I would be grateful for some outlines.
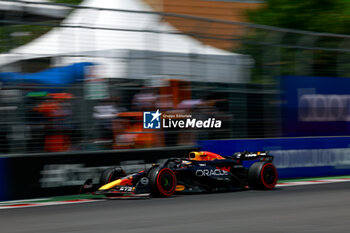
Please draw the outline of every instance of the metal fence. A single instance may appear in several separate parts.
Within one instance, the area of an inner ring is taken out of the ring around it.
[[[198,139],[273,137],[281,136],[279,101],[280,92],[276,78],[282,75],[347,76],[349,72],[348,58],[348,40],[350,36],[292,30],[239,22],[233,22],[160,12],[103,8],[54,4],[75,10],[63,22],[47,20],[35,21],[24,20],[20,16],[3,17],[0,22],[3,33],[0,43],[1,51],[0,60],[2,72],[37,72],[53,66],[62,66],[77,62],[89,61],[97,64],[91,83],[91,76],[72,84],[62,86],[16,83],[11,82],[2,84],[0,92],[0,132],[0,149],[2,153],[26,153],[156,147],[193,144]],[[200,118],[215,117],[223,122],[221,129],[178,129],[142,130],[142,111],[160,109],[162,113],[185,113]],[[21,47],[22,43],[44,34],[43,44],[38,42]],[[230,53],[203,45],[213,45],[235,53]],[[110,21],[102,20],[109,15]],[[31,33],[13,33],[26,31]],[[34,3],[45,5],[49,3]]]
[[[176,107],[172,106],[172,101],[166,101],[169,96],[164,92],[167,87],[156,87],[144,86],[142,80],[134,81],[130,84],[130,80],[107,80],[110,98],[94,100],[86,98],[86,86],[79,84],[72,87],[58,88],[39,86],[6,86],[1,92],[1,128],[0,148],[2,153],[31,153],[94,150],[122,149],[193,145],[199,139],[213,139],[263,137],[270,137],[279,135],[279,125],[276,121],[278,112],[275,101],[277,93],[272,86],[260,85],[232,84],[214,84],[185,82],[177,91],[183,95],[187,95],[191,98],[183,98]],[[155,110],[159,108],[162,114],[171,115],[177,114],[186,115],[190,114],[193,118],[206,120],[211,117],[222,121],[222,127],[215,129],[177,128],[149,130],[143,129],[142,116],[143,111]]]

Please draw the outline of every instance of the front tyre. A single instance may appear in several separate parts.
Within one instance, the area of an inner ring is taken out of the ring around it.
[[[150,180],[151,194],[158,197],[168,197],[174,194],[177,182],[176,177],[174,173],[171,169],[164,167],[158,167],[151,169],[151,170],[148,175],[148,176]]]
[[[270,190],[274,188],[277,183],[278,177],[277,170],[273,164],[272,163],[262,162],[256,162],[249,168],[248,175],[250,186],[251,186],[256,189]]]

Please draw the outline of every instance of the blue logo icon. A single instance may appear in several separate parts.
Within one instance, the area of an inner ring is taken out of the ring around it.
[[[158,109],[156,112],[144,112],[143,115],[143,128],[146,129],[160,129],[161,127],[161,123],[160,118],[161,114]]]

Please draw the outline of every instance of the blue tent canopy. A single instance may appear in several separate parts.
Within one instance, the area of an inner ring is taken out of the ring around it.
[[[86,70],[85,67],[88,66],[92,66],[95,64],[88,62],[83,62],[81,63],[76,63],[68,66],[51,68],[45,70],[37,73],[26,74],[14,72],[4,72],[0,73],[0,81],[6,83],[33,83],[37,84],[58,85],[66,85],[78,82],[83,82]]]

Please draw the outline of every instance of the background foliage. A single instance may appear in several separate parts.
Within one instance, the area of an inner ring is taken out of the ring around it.
[[[274,82],[275,76],[286,75],[293,75],[334,76],[350,76],[350,66],[347,61],[350,61],[349,55],[333,51],[327,51],[323,48],[340,48],[344,40],[342,38],[322,37],[317,37],[288,33],[284,34],[280,33],[270,33],[272,31],[256,29],[247,33],[242,40],[242,47],[233,51],[250,55],[254,58],[255,64],[255,68],[253,71],[253,80],[256,82]],[[250,22],[257,24],[309,31],[342,34],[350,34],[350,0],[309,0],[305,1],[295,0],[266,0],[264,6],[258,9],[247,12],[247,17]],[[288,45],[297,46],[301,44],[305,46],[321,48],[321,49],[304,49],[288,48]],[[277,44],[282,46],[272,47]]]

